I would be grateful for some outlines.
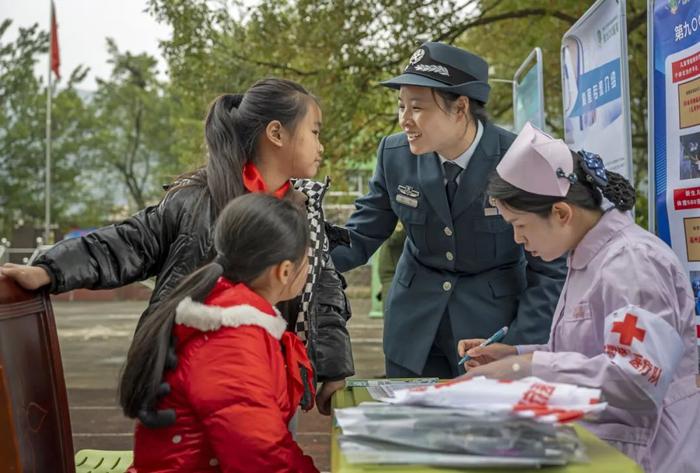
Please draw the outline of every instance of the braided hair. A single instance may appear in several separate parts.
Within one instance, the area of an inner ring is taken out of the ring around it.
[[[628,180],[621,175],[611,171],[606,171],[608,179],[608,184],[601,189],[603,196],[612,203],[613,203],[615,207],[622,211],[630,210],[634,207],[636,200],[635,190]]]
[[[600,210],[604,197],[609,201],[620,211],[627,211],[633,209],[636,199],[635,190],[628,180],[621,175],[612,171],[604,170],[607,180],[594,179],[591,173],[587,171],[584,162],[583,153],[572,152],[572,157],[574,164],[572,182],[566,197],[547,196],[531,193],[516,187],[504,180],[495,171],[491,176],[487,190],[489,196],[502,202],[509,207],[517,210],[535,213],[546,218],[551,212],[552,205],[558,202],[566,202],[588,210]]]

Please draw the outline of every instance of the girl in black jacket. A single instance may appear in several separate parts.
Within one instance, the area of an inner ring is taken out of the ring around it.
[[[327,253],[338,241],[329,241],[328,235],[348,241],[340,231],[327,232],[321,204],[330,181],[322,183],[307,180],[315,175],[320,164],[323,147],[320,142],[321,112],[318,101],[300,85],[290,81],[272,78],[258,81],[244,94],[229,94],[218,97],[211,106],[205,122],[205,137],[209,158],[206,166],[177,180],[159,204],[146,208],[119,224],[104,227],[83,237],[63,241],[55,245],[30,266],[3,265],[0,272],[30,290],[49,285],[51,293],[59,293],[78,288],[101,289],[112,288],[156,276],[156,285],[149,304],[141,318],[147,317],[182,278],[213,258],[211,232],[216,216],[232,199],[249,192],[264,192],[296,202],[306,210],[312,240],[308,278],[302,296],[280,308],[292,322],[290,327],[304,338],[319,381],[324,384],[318,389],[317,402],[320,413],[329,414],[331,394],[344,385],[344,379],[354,373],[350,340],[345,324],[350,317],[350,309],[343,291],[343,283]]]

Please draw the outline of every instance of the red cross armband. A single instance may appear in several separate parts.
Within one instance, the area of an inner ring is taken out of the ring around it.
[[[604,351],[611,360],[616,365],[659,406],[661,404],[683,352],[683,341],[675,329],[660,316],[635,306],[629,305],[610,313],[605,320],[605,332]]]

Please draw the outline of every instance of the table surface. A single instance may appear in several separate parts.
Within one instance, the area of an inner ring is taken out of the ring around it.
[[[558,473],[643,473],[643,469],[633,461],[608,444],[594,436],[592,433],[577,424],[575,428],[586,448],[586,452],[591,462],[587,463],[570,464],[562,467],[558,466],[549,466],[542,469],[516,469],[520,473],[524,473],[532,471]],[[466,471],[449,468],[439,468],[417,465],[384,465],[372,464],[350,465],[340,451],[338,440],[341,431],[334,423],[331,439],[331,471],[335,473],[356,473],[381,471],[386,472],[427,472],[444,473]],[[359,387],[354,387],[338,391],[333,398],[333,408],[339,408],[355,406],[361,402],[373,400],[365,388]],[[478,469],[474,468],[467,470],[472,472],[495,473],[504,473],[514,471],[508,468],[498,468]]]

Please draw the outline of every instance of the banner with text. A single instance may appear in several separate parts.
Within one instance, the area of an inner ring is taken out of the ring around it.
[[[599,154],[609,170],[614,171],[628,178],[632,176],[631,126],[630,122],[627,59],[627,39],[625,21],[625,0],[598,0],[563,37],[561,53],[562,81],[565,141],[574,150],[582,149]]]
[[[695,296],[698,340],[700,345],[700,0],[651,0],[649,7],[650,14],[649,35],[649,94],[650,220],[659,236],[670,245],[687,268]]]

